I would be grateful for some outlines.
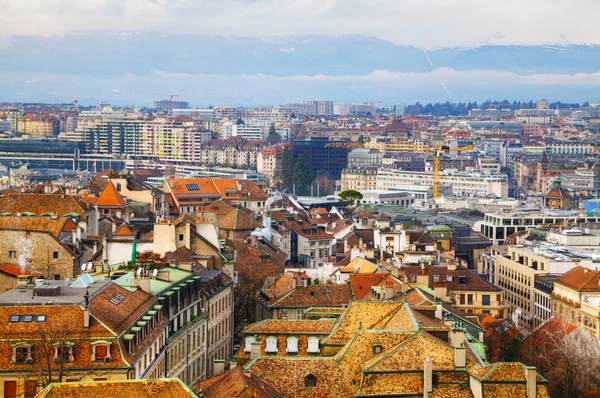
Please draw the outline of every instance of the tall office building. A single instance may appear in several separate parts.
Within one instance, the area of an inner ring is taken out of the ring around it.
[[[153,106],[155,108],[164,110],[170,113],[174,109],[189,109],[189,103],[184,101],[162,100],[158,101],[154,101]]]
[[[312,140],[294,140],[293,153],[294,162],[301,154],[308,169],[312,172],[316,174],[324,171],[329,173],[331,179],[339,179],[341,175],[341,171],[347,166],[348,160],[348,154],[351,150],[345,141],[331,141],[326,137],[312,137]]]
[[[304,104],[308,104],[314,106],[315,111],[317,115],[332,115],[333,113],[333,101],[304,101]]]

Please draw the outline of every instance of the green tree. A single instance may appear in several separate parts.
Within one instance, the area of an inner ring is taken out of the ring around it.
[[[363,195],[359,192],[355,190],[346,190],[341,192],[338,196],[341,200],[346,202],[351,205],[353,205],[355,201],[363,199]]]
[[[294,166],[292,176],[292,185],[295,185],[296,190],[296,194],[304,195],[308,194],[310,189],[310,185],[313,181],[314,177],[313,173],[307,168],[302,155],[299,155]]]
[[[361,144],[364,144],[365,143],[365,139],[364,135],[361,134],[358,138],[357,142]]]
[[[281,176],[283,189],[289,189],[292,187],[292,183],[293,165],[294,165],[292,155],[287,146],[284,149],[282,157]]]
[[[240,118],[239,118],[236,123],[238,125],[243,125],[245,124],[243,120]]]
[[[275,127],[273,123],[270,127],[268,135],[266,139],[266,141],[269,145],[273,145],[278,143],[282,140],[280,136],[277,132]]]
[[[296,117],[296,115],[293,111],[291,115],[290,114],[290,119],[295,119]]]

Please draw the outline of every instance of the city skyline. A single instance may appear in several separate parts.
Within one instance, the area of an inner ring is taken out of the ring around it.
[[[527,100],[537,98],[575,102],[594,102],[600,79],[600,50],[600,31],[593,22],[594,10],[600,6],[579,1],[551,6],[538,1],[521,2],[511,1],[480,7],[476,1],[410,3],[383,1],[363,3],[355,1],[286,1],[219,2],[218,6],[202,2],[170,1],[85,1],[55,0],[41,4],[3,1],[0,28],[0,101],[33,102],[64,102],[79,98],[81,104],[93,104],[103,100],[117,104],[151,105],[155,93],[176,93],[193,105],[255,105],[297,102],[307,98],[319,98],[341,102],[381,101],[387,103],[482,101],[489,99]],[[575,13],[579,6],[589,12]]]

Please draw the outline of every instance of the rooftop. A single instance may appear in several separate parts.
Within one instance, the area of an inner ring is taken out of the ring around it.
[[[55,286],[60,286],[60,294],[56,296],[46,296],[34,295],[34,291],[33,286],[23,288],[19,288],[6,291],[0,294],[0,306],[21,304],[22,305],[45,305],[52,304],[56,305],[73,304],[80,304],[84,302],[84,296],[88,290],[91,298],[92,297],[112,282],[107,279],[100,278],[87,287],[71,287],[66,283],[73,284],[76,279],[59,281],[49,280],[44,281],[44,286],[48,287]]]
[[[94,381],[66,383],[52,383],[36,396],[39,398],[88,398],[103,397],[120,398],[143,397],[166,398],[174,398],[197,397],[180,379],[154,379],[152,380],[124,380],[104,381],[100,382]]]

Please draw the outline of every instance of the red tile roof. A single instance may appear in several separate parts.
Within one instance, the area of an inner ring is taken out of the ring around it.
[[[129,204],[123,197],[117,190],[111,180],[104,188],[102,192],[99,196],[95,203],[100,207],[114,207],[118,208],[125,207]]]
[[[1,265],[0,266],[0,272],[10,275],[15,277],[23,275],[34,275],[29,271],[20,267],[9,264],[3,264]],[[36,272],[35,276],[41,276],[41,274],[37,273]]]
[[[564,285],[569,288],[578,291],[588,291],[600,292],[600,271],[589,269],[581,266],[577,266],[564,274],[555,282]]]
[[[91,381],[67,383],[52,383],[36,396],[40,398],[97,398],[101,397],[122,398],[144,397],[167,398],[176,398],[195,397],[195,394],[178,379],[156,379],[152,380],[133,380]]]

